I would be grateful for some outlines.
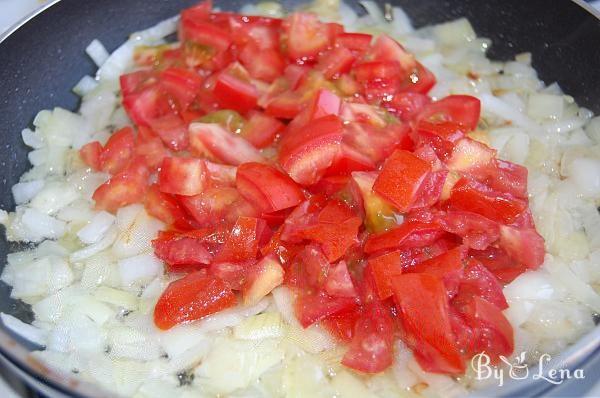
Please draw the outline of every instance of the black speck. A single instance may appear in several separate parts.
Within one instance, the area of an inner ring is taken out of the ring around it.
[[[600,314],[596,313],[593,313],[592,316],[593,321],[595,325],[596,325],[600,324]]]
[[[77,369],[75,368],[70,371],[74,374],[78,374],[80,373],[79,369]]]
[[[104,350],[105,355],[106,354],[109,354],[111,351],[111,347],[107,345]]]
[[[182,371],[177,374],[177,377],[179,381],[179,385],[182,386],[191,385],[194,379],[194,373],[190,370],[185,370],[187,371]]]

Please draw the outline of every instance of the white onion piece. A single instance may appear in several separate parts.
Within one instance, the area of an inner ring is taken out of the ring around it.
[[[25,323],[20,320],[9,314],[4,313],[0,313],[0,318],[5,327],[12,331],[21,337],[29,341],[39,345],[44,346],[46,342],[47,332],[32,325]]]
[[[582,193],[588,197],[596,198],[600,197],[600,159],[582,158],[578,158],[571,163],[570,172],[570,177],[578,188],[578,192]]]
[[[373,1],[369,0],[363,0],[358,3],[364,8],[375,23],[380,24],[386,22],[383,12],[379,4]]]
[[[26,203],[30,201],[34,197],[43,189],[45,182],[44,180],[32,180],[34,181],[23,182],[16,184],[12,187],[12,193],[16,204],[18,205]]]
[[[71,184],[63,182],[47,182],[44,187],[31,201],[30,205],[32,208],[49,215],[52,215],[73,202],[80,197],[78,190]]]
[[[105,211],[101,211],[94,216],[88,224],[77,232],[77,236],[83,243],[90,244],[96,243],[104,237],[109,229],[114,225],[116,218],[111,214]]]
[[[545,268],[549,271],[553,278],[555,284],[564,286],[574,298],[593,309],[595,312],[600,313],[600,296],[594,291],[592,287],[580,280],[570,269],[567,264],[557,261],[548,255],[549,259],[545,263]]]
[[[119,272],[123,286],[129,286],[136,283],[141,284],[152,281],[154,278],[163,274],[163,263],[154,254],[148,253],[150,254],[144,254],[119,260],[118,265]]]
[[[196,326],[199,331],[206,333],[238,325],[240,323],[246,318],[250,316],[255,315],[265,310],[269,304],[269,299],[264,299],[252,307],[242,307],[240,306],[222,311],[202,319],[203,320],[198,321]]]
[[[99,68],[107,60],[109,56],[108,52],[104,46],[98,39],[95,39],[86,47],[85,52]]]
[[[80,261],[88,258],[110,247],[117,238],[118,232],[116,228],[112,226],[107,232],[105,236],[99,241],[93,244],[74,252],[70,256],[70,260],[74,262]]]
[[[37,149],[44,148],[45,144],[43,137],[40,133],[31,130],[27,128],[22,130],[21,134],[24,144],[32,148]]]
[[[467,396],[467,390],[450,377],[445,375],[430,373],[423,371],[415,359],[411,359],[408,363],[408,367],[417,377],[429,385],[430,388],[433,388],[436,393],[442,396],[450,398],[463,396]]]
[[[539,128],[528,117],[524,115],[512,106],[500,99],[489,94],[484,94],[479,97],[482,103],[483,111],[491,113],[505,120],[510,121],[535,133],[539,131]]]
[[[561,95],[539,94],[533,94],[529,96],[527,108],[527,114],[535,120],[539,120],[541,121],[546,119],[557,120],[561,119],[564,111],[564,100]]]
[[[94,78],[86,74],[72,89],[74,93],[82,97],[86,95],[98,87],[98,81]]]
[[[43,213],[37,210],[28,208],[24,212],[21,220],[29,235],[30,241],[39,241],[45,238],[48,239],[57,239],[63,236],[66,230],[66,223],[53,217]]]
[[[110,304],[130,310],[136,310],[138,305],[138,300],[135,296],[128,292],[104,286],[99,286],[96,290],[93,295],[96,299]]]

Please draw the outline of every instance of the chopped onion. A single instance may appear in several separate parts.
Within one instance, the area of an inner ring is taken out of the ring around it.
[[[600,159],[580,158],[572,161],[570,169],[569,178],[576,184],[578,191],[588,197],[596,198],[600,198]]]
[[[546,119],[558,120],[562,117],[564,109],[564,100],[561,95],[541,94],[533,94],[529,96],[527,108],[528,115],[535,120],[542,121]]]
[[[18,205],[26,203],[30,201],[34,197],[43,189],[45,182],[44,180],[32,180],[34,181],[23,182],[16,184],[12,187],[12,193],[16,204]]]
[[[25,323],[20,320],[9,314],[4,313],[0,313],[0,318],[4,326],[21,337],[29,341],[39,345],[44,346],[46,342],[47,332],[29,324]]]
[[[23,143],[31,148],[38,149],[45,147],[45,143],[42,135],[27,128],[21,132]]]
[[[77,236],[83,243],[90,244],[96,243],[104,237],[110,228],[114,225],[116,218],[111,214],[105,211],[101,211],[94,216],[88,224],[77,232]]]
[[[70,260],[75,262],[83,260],[88,258],[110,247],[117,238],[118,232],[116,228],[112,226],[107,232],[105,236],[99,241],[93,244],[74,252],[70,256]]]
[[[30,241],[39,241],[46,238],[49,239],[57,239],[63,236],[66,230],[66,223],[62,221],[41,212],[35,209],[28,208],[23,214],[22,218],[22,222],[27,231],[27,236],[24,236]]]
[[[85,48],[86,54],[92,59],[96,66],[101,67],[104,62],[109,58],[109,54],[103,44],[99,40],[95,39]]]
[[[149,282],[163,273],[163,263],[153,254],[143,254],[119,260],[118,265],[119,272],[123,286],[129,286],[133,284],[141,284]]]
[[[572,296],[582,303],[592,308],[595,312],[600,313],[600,296],[588,285],[583,282],[578,278],[576,276],[567,265],[552,258],[550,260],[545,262],[545,266],[552,276],[555,284],[559,286],[564,286]]]
[[[135,296],[128,292],[104,286],[99,286],[96,290],[93,295],[97,299],[101,301],[121,307],[129,310],[133,310],[137,309],[138,304],[138,300]]]
[[[85,75],[73,88],[73,92],[81,97],[82,97],[89,93],[98,87],[98,81],[94,78],[88,75]]]

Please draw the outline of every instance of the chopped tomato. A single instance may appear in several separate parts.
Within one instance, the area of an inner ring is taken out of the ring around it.
[[[232,40],[227,31],[213,24],[199,20],[183,19],[181,26],[181,34],[183,40],[189,40],[204,46],[212,48],[218,51],[226,51],[231,44]]]
[[[187,229],[191,224],[187,219],[188,217],[185,211],[174,196],[160,191],[160,190],[157,184],[153,184],[149,188],[146,194],[144,203],[146,211],[152,216],[162,221],[168,225],[173,225],[177,228]]]
[[[404,264],[406,264],[407,253],[403,251],[396,251],[370,258],[368,264],[369,271],[371,274],[378,295],[380,300],[385,300],[393,295],[393,278],[403,273]]]
[[[497,223],[475,213],[464,211],[450,211],[438,218],[442,228],[448,232],[461,236],[464,243],[472,249],[483,250],[496,241],[497,241],[500,235],[499,227]]]
[[[125,169],[97,188],[92,197],[95,202],[95,208],[98,210],[105,210],[114,214],[120,208],[130,204],[143,202],[148,182],[149,172],[143,160],[139,158],[135,158]]]
[[[137,91],[128,95],[124,95],[123,100],[123,105],[129,116],[136,125],[141,125],[146,126],[153,120],[159,117],[164,116],[173,112],[169,99],[165,94],[162,88],[157,84],[149,84]]]
[[[409,268],[408,272],[424,273],[436,276],[443,280],[450,297],[452,297],[458,292],[459,284],[463,278],[464,270],[464,263],[467,252],[465,247],[459,246],[444,253]]]
[[[350,50],[344,47],[336,47],[321,56],[317,65],[316,68],[322,72],[327,79],[331,79],[337,77],[342,74],[349,72],[355,60],[354,56]]]
[[[450,121],[464,126],[468,131],[472,131],[476,129],[480,118],[481,105],[479,99],[475,97],[466,95],[451,95],[438,101],[432,103],[425,107],[418,118],[433,122],[439,122]]]
[[[101,160],[100,160],[103,149],[102,145],[98,141],[94,141],[84,145],[79,152],[80,156],[84,163],[90,167],[94,171],[99,171],[101,167]]]
[[[282,74],[285,67],[285,61],[278,51],[274,49],[262,49],[257,45],[253,43],[248,43],[241,52],[239,57],[240,61],[247,69],[250,75],[254,78],[270,83],[272,82]]]
[[[174,272],[182,272],[197,269],[202,266],[210,264],[212,260],[212,256],[203,240],[186,235],[159,235],[159,237],[152,242],[155,255],[166,263],[169,271]]]
[[[527,208],[527,202],[521,199],[515,198],[508,194],[503,194],[492,190],[484,185],[462,178],[453,188],[448,203],[452,209],[468,211],[479,214],[491,220],[502,223],[509,224],[516,220]]]
[[[263,158],[256,148],[243,138],[235,135],[227,131],[217,124],[194,123],[190,125],[190,147],[193,153],[200,156],[205,155],[213,156],[222,161],[228,164],[237,165],[248,162],[263,162]]]
[[[319,21],[317,16],[313,14],[303,13],[293,13],[284,20],[284,28],[287,35],[287,51],[288,55],[292,60],[303,59],[313,59],[330,45],[330,39],[327,25]]]
[[[366,307],[361,316],[356,323],[353,337],[348,350],[342,360],[342,364],[353,369],[366,373],[377,373],[383,371],[392,365],[393,361],[393,351],[394,330],[393,321],[389,312],[383,305],[378,302],[370,302]]]
[[[509,226],[500,226],[500,237],[499,246],[503,248],[512,259],[530,269],[538,269],[544,261],[545,251],[544,240],[535,229],[519,229]]]
[[[284,128],[284,124],[275,118],[258,111],[251,111],[249,114],[249,119],[245,124],[241,131],[241,136],[243,137],[255,147],[261,149],[267,147],[272,144],[276,137]]]
[[[157,134],[168,148],[175,151],[181,151],[187,149],[189,143],[188,138],[187,126],[186,125],[181,118],[174,114],[170,114],[153,120],[149,122],[149,125],[153,131],[157,133]]]
[[[110,137],[100,155],[100,169],[110,174],[116,174],[123,170],[131,160],[134,152],[135,140],[135,134],[133,129],[129,126],[121,129],[113,133]]]
[[[406,74],[411,71],[416,67],[415,56],[408,52],[397,42],[389,36],[385,34],[382,34],[378,36],[369,52],[368,52],[367,57],[377,60],[384,61],[392,61],[397,62],[401,69],[397,72]]]
[[[387,160],[373,186],[373,190],[389,201],[394,204],[398,211],[403,212],[410,210],[415,201],[420,188],[426,178],[431,170],[430,164],[418,158],[408,151],[402,150],[397,150]]]
[[[181,111],[186,110],[191,104],[202,88],[203,80],[201,76],[196,72],[181,68],[172,67],[163,71],[160,76],[160,83],[167,93],[177,102],[178,108]]]
[[[302,185],[311,185],[315,183],[324,175],[326,170],[332,163],[339,149],[342,137],[342,124],[338,116],[331,115],[322,117],[311,122],[293,135],[284,136],[281,145],[279,162],[283,169],[297,182]]]
[[[283,283],[284,275],[284,270],[279,262],[273,254],[265,257],[255,265],[250,268],[245,282],[242,288],[243,300],[245,305],[253,305],[257,303],[264,297],[269,294],[272,290]]]
[[[407,248],[428,246],[438,239],[444,233],[437,223],[426,223],[410,221],[404,223],[397,227],[386,232],[369,236],[365,244],[364,249],[366,253],[371,253],[402,248]]]
[[[159,167],[163,160],[168,155],[168,151],[165,147],[161,139],[157,137],[141,138],[141,131],[146,128],[142,126],[139,131],[138,136],[136,139],[135,155],[143,158],[147,165],[151,170],[155,170]]]
[[[448,300],[443,282],[437,276],[426,274],[404,274],[394,278],[394,297],[401,319],[405,342],[413,349],[416,360],[425,371],[446,374],[460,374],[464,372],[465,366],[464,360],[455,342],[455,337],[451,328]]]
[[[219,225],[219,223],[232,224],[236,222],[239,216],[255,217],[259,215],[255,208],[244,199],[235,188],[227,187],[209,187],[200,194],[193,196],[180,196],[179,200],[186,210],[197,223],[202,226],[210,226]]]
[[[459,308],[469,302],[470,299],[475,296],[481,297],[501,310],[508,308],[508,305],[502,291],[502,286],[494,275],[478,261],[474,259],[469,259],[465,269],[464,276],[459,286],[459,290],[457,296],[453,299],[453,304]]]
[[[467,138],[463,138],[456,143],[447,163],[450,170],[458,172],[471,172],[489,165],[492,161],[496,154],[496,151],[477,141]]]
[[[260,248],[266,244],[270,237],[270,232],[265,221],[261,219],[250,217],[239,217],[226,240],[222,249],[215,259],[215,262],[240,262],[255,259]]]
[[[353,51],[362,52],[366,51],[370,46],[372,39],[372,35],[368,34],[360,33],[349,33],[345,32],[347,33],[342,33],[336,36],[335,41],[336,46],[344,47],[349,49]]]
[[[295,305],[295,313],[301,325],[306,328],[315,323],[332,315],[341,314],[353,311],[357,306],[355,299],[344,297],[333,297],[329,296],[325,293],[311,294],[305,294],[301,293],[296,300]]]
[[[330,268],[325,283],[324,288],[327,293],[328,294],[333,297],[356,297],[357,293],[350,275],[347,265],[344,261],[340,261],[338,264]]]
[[[228,73],[221,73],[215,84],[214,91],[214,95],[218,103],[222,108],[235,110],[239,112],[246,112],[256,107],[258,99],[258,92],[255,86],[236,77]]]
[[[156,304],[154,312],[154,322],[159,329],[166,330],[180,324],[197,320],[235,305],[237,300],[230,288],[220,279],[205,275],[205,273],[200,271],[189,274],[170,284],[165,290]]]
[[[360,315],[359,311],[351,311],[343,314],[330,316],[321,321],[321,325],[326,329],[339,341],[345,343],[350,343],[354,335],[354,329]]]
[[[424,107],[432,101],[427,95],[415,92],[396,93],[390,101],[384,101],[382,104],[387,110],[405,122],[413,120],[416,116],[420,114]]]
[[[498,278],[498,280],[504,284],[507,284],[511,282],[518,276],[527,270],[527,267],[513,260],[503,249],[494,246],[490,246],[481,251],[475,250],[471,250],[469,254],[479,261]]]
[[[417,93],[426,94],[431,90],[436,83],[436,79],[433,73],[416,60],[416,67],[404,82],[398,88],[398,93],[411,92]]]
[[[166,157],[162,163],[158,178],[158,183],[161,191],[167,193],[185,196],[192,196],[197,195],[203,192],[206,186],[207,178],[207,170],[204,160],[192,158]]]
[[[304,194],[298,185],[287,175],[270,166],[258,163],[244,163],[237,168],[236,185],[241,195],[245,197],[248,201],[265,213],[270,213],[296,206],[305,200]]]

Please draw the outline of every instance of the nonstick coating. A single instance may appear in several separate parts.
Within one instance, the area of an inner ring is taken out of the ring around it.
[[[31,124],[33,118],[39,110],[59,106],[74,110],[78,104],[78,99],[70,90],[84,74],[94,75],[94,64],[84,55],[84,48],[96,37],[111,51],[126,39],[129,33],[143,29],[176,14],[183,8],[197,2],[192,0],[62,0],[34,18],[0,43],[0,188],[0,209],[14,209],[10,188],[28,168],[27,149],[21,142],[20,131]],[[478,35],[492,39],[493,45],[489,54],[493,59],[507,60],[524,51],[532,52],[534,66],[544,81],[550,83],[555,81],[580,104],[600,114],[600,23],[592,14],[571,0],[398,0],[389,2],[403,7],[417,27],[464,17],[470,20]],[[9,298],[10,288],[0,281],[0,311],[13,314],[27,322],[33,318],[28,306]],[[224,10],[237,10],[244,2],[239,0],[225,1],[215,0],[216,5]],[[16,248],[1,238],[0,243],[0,271],[4,265],[6,254]],[[301,1],[284,0],[285,5],[290,8]],[[0,352],[6,354],[8,349],[0,345]]]

